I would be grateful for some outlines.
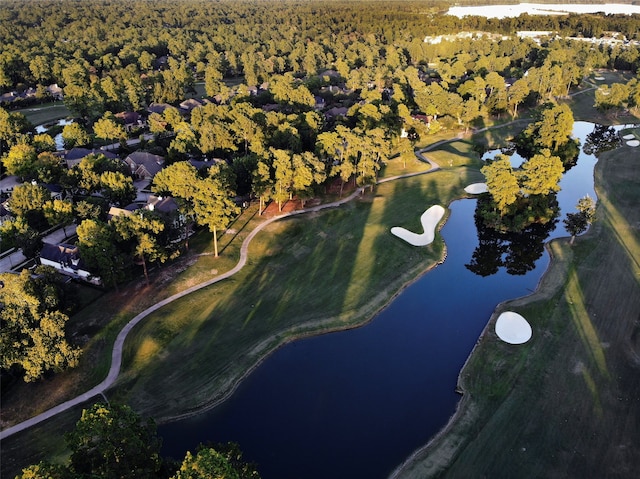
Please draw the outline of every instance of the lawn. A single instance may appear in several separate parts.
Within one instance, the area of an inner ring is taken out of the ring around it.
[[[415,455],[395,477],[402,478],[459,477],[633,477],[640,467],[640,424],[638,359],[640,355],[640,210],[637,206],[640,189],[640,171],[637,153],[632,147],[624,147],[602,154],[595,171],[598,200],[597,221],[586,235],[578,238],[572,247],[565,238],[548,245],[553,261],[535,294],[499,305],[459,378],[459,388],[465,394],[454,420],[430,445]],[[529,320],[534,331],[532,340],[524,345],[512,346],[500,341],[494,332],[495,320],[502,310],[515,310]],[[584,112],[591,92],[573,100],[575,106]]]

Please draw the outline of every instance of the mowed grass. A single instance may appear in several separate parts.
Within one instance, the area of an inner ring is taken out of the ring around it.
[[[63,103],[52,103],[50,104],[33,106],[31,107],[22,109],[17,111],[25,115],[28,121],[34,125],[48,124],[48,123],[71,116],[70,112]]]
[[[404,286],[441,259],[444,247],[438,234],[433,246],[415,249],[389,233],[391,226],[421,229],[419,218],[426,209],[436,203],[445,205],[464,194],[463,187],[481,178],[474,157],[455,161],[464,166],[383,184],[339,208],[275,222],[257,236],[251,244],[248,265],[234,277],[183,298],[145,319],[131,334],[126,343],[122,377],[106,394],[111,401],[125,401],[142,413],[163,420],[209,406],[229,392],[237,381],[277,346],[296,337],[358,326],[368,320]],[[174,264],[154,269],[150,288],[138,281],[105,295],[71,320],[80,334],[92,334],[79,368],[57,375],[40,387],[38,399],[21,407],[20,399],[33,389],[16,391],[3,406],[3,419],[15,423],[88,389],[103,379],[109,367],[111,346],[118,332],[127,321],[154,302],[229,270],[238,262],[241,241],[263,220],[252,205],[219,238],[221,257],[213,258],[211,235],[205,232],[192,239],[189,253]],[[33,459],[60,455],[60,432],[72,428],[73,420],[49,429],[47,421],[37,431],[41,436],[38,453],[34,455],[32,431],[28,430],[3,441],[2,457],[11,457],[11,461],[3,461],[3,477],[19,472],[18,466],[32,463]],[[57,395],[47,398],[50,390],[57,390]],[[6,472],[5,463],[14,468]]]
[[[125,371],[112,394],[134,406],[137,410],[162,420],[211,405],[225,395],[242,376],[277,346],[300,336],[353,327],[367,321],[405,285],[442,258],[444,244],[439,240],[428,248],[413,248],[389,233],[390,228],[399,225],[419,229],[419,216],[433,204],[445,204],[461,194],[469,179],[467,170],[439,172],[380,185],[375,191],[334,210],[310,214],[274,223],[254,239],[249,250],[250,260],[243,270],[230,279],[202,290],[169,305],[149,318],[132,332],[125,351]]]
[[[597,221],[586,235],[578,238],[572,247],[565,238],[555,241],[548,246],[554,260],[534,295],[502,304],[494,315],[461,375],[459,383],[464,395],[455,421],[396,477],[408,478],[451,477],[635,477],[640,467],[640,376],[638,372],[640,353],[640,241],[640,167],[638,155],[633,148],[624,146],[601,156],[595,171],[598,200]],[[496,315],[503,310],[516,310],[532,323],[533,336],[530,342],[516,347],[499,341],[494,331]]]

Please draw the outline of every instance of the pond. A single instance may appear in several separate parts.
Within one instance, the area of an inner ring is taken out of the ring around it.
[[[181,460],[187,450],[194,450],[200,442],[238,442],[247,460],[256,462],[263,479],[385,478],[416,449],[427,443],[446,423],[453,413],[460,398],[455,392],[458,374],[497,304],[505,300],[531,294],[550,261],[541,247],[540,256],[531,260],[532,267],[515,275],[499,264],[491,274],[477,274],[468,266],[479,244],[474,218],[476,200],[464,199],[450,204],[451,215],[441,231],[449,251],[446,261],[413,283],[367,325],[357,329],[300,340],[280,348],[247,378],[226,402],[205,413],[160,427],[159,432],[163,439],[163,453]],[[594,156],[582,152],[578,162],[563,177],[558,198],[562,213],[574,211],[578,199],[588,193],[594,199],[593,178]],[[587,123],[576,123],[574,133],[583,142],[595,126]],[[566,233],[560,221],[550,235],[536,239],[539,243]]]
[[[73,123],[73,120],[62,119],[51,125],[39,125],[35,127],[36,133],[45,133],[52,126],[64,126]],[[54,136],[54,139],[57,150],[64,150],[64,143],[61,132]]]

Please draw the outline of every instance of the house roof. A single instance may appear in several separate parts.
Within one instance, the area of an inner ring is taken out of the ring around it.
[[[196,108],[203,106],[203,102],[193,98],[182,101],[179,105],[181,107],[180,108],[184,110],[190,111]]]
[[[75,270],[83,270],[87,271],[86,266],[79,255],[79,251],[77,246],[63,243],[59,244],[55,244],[43,243],[43,247],[39,256],[44,259],[62,264]]]
[[[325,116],[329,118],[340,116],[346,116],[348,109],[345,107],[334,107],[326,112],[325,111]]]
[[[103,155],[108,158],[112,159],[117,158],[116,154],[104,150],[75,147],[75,148],[61,152],[61,157],[65,160],[80,160],[85,157],[91,154],[99,154]]]
[[[111,206],[108,212],[107,216],[108,220],[110,220],[114,217],[119,216],[127,216],[132,214],[132,211],[127,209],[119,208],[112,206]]]
[[[128,163],[133,163],[137,166],[136,171],[142,166],[150,175],[154,175],[160,171],[163,167],[164,161],[164,157],[146,152],[140,150],[129,155],[124,159]]]
[[[122,112],[115,114],[115,117],[122,120],[125,124],[125,125],[136,124],[140,118],[140,114],[136,112],[126,111],[128,112]]]
[[[152,103],[147,107],[147,111],[151,113],[155,113],[162,114],[167,108],[171,107],[171,105],[164,103]]]
[[[159,211],[163,213],[170,213],[177,210],[178,206],[174,199],[170,196],[166,197],[160,196],[150,195],[147,201],[145,208],[151,211]]]

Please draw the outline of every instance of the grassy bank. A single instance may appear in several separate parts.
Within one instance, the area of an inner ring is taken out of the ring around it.
[[[32,107],[22,109],[17,111],[25,115],[28,121],[34,125],[38,125],[47,124],[57,120],[69,117],[71,114],[64,104],[59,102],[52,103],[41,105],[36,105]]]
[[[640,210],[637,205],[640,192],[640,168],[637,150],[625,146],[601,155],[595,171],[598,200],[597,223],[571,247],[565,238],[548,245],[553,261],[535,294],[500,305],[460,376],[459,385],[464,394],[455,419],[429,446],[419,452],[394,476],[402,478],[457,477],[634,477],[640,467],[640,322]],[[502,310],[515,310],[528,319],[534,331],[532,340],[524,345],[512,346],[500,341],[494,333],[495,319]],[[587,106],[594,99],[586,92],[583,98],[574,100],[575,109],[581,113],[580,120],[603,121],[615,118],[586,116]]]
[[[133,331],[126,343],[123,374],[116,386],[107,392],[108,399],[127,401],[140,412],[160,418],[174,417],[210,405],[231,389],[242,376],[278,345],[302,335],[352,327],[368,320],[401,289],[442,257],[444,247],[440,237],[430,248],[416,249],[389,234],[389,228],[399,225],[418,229],[420,213],[435,203],[446,204],[463,193],[463,187],[482,178],[472,157],[467,163],[457,160],[457,167],[381,185],[358,199],[336,209],[302,216],[273,223],[252,242],[248,266],[232,278],[182,299],[149,317]],[[210,253],[210,235],[203,234],[192,241],[190,254],[175,264],[156,271],[151,288],[137,283],[105,295],[73,319],[77,334],[93,336],[85,348],[82,366],[36,386],[40,400],[26,403],[20,399],[34,392],[33,385],[18,388],[3,400],[3,421],[18,422],[91,387],[103,378],[108,368],[110,347],[117,332],[129,319],[152,303],[227,270],[237,263],[241,242],[262,220],[253,207],[244,212],[221,240],[222,257],[216,259]],[[45,422],[38,431],[39,454],[33,454],[33,431],[28,430],[3,441],[2,456],[12,459],[12,474],[18,465],[31,463],[36,458],[64,454],[59,431],[72,428],[73,418],[50,429]],[[388,166],[391,173],[407,173],[427,170],[425,163],[411,162],[405,168],[393,163]],[[3,460],[3,477],[11,477],[4,467],[8,462]],[[451,153],[440,152],[444,162]]]

